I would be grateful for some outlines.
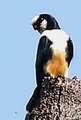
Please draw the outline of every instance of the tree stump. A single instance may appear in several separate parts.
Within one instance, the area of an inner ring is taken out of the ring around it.
[[[59,77],[54,78],[50,77],[44,77],[43,81],[42,79],[41,97],[39,105],[34,108],[33,108],[32,112],[27,114],[25,118],[25,120],[81,120],[81,80],[80,80],[75,77],[71,79],[67,78]]]

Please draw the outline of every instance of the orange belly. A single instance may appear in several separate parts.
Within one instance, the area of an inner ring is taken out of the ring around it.
[[[54,50],[54,56],[52,56],[52,60],[51,58],[47,63],[45,68],[47,73],[49,73],[52,77],[56,77],[60,75],[63,76],[65,76],[68,66],[68,64],[65,58],[66,58],[66,53],[58,50]]]

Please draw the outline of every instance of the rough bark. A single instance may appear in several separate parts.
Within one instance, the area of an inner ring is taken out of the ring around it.
[[[57,77],[58,78],[45,77],[42,82],[41,97],[39,105],[32,110],[32,112],[27,114],[25,118],[25,120],[81,120],[81,80],[80,80],[75,77],[71,79],[67,78]]]

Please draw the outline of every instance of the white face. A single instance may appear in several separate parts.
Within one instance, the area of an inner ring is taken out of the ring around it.
[[[44,32],[44,31],[47,27],[47,21],[45,19],[41,22],[40,29],[40,33]]]
[[[41,33],[45,32],[44,31],[47,27],[47,23],[46,19],[42,18],[39,17],[41,16],[36,16],[32,19],[31,24],[32,22],[32,26],[35,24],[34,28],[36,28],[36,30],[37,30]],[[39,24],[40,28],[41,29],[37,29],[38,24]],[[36,24],[37,21],[38,23]]]

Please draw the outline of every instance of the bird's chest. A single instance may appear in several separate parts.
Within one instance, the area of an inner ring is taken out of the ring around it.
[[[47,72],[49,74],[53,77],[55,77],[60,76],[58,75],[64,76],[67,70],[68,66],[68,64],[66,60],[66,53],[57,49],[56,48],[52,54],[52,58],[51,59],[47,61],[46,66],[45,64],[44,69],[47,75]]]

